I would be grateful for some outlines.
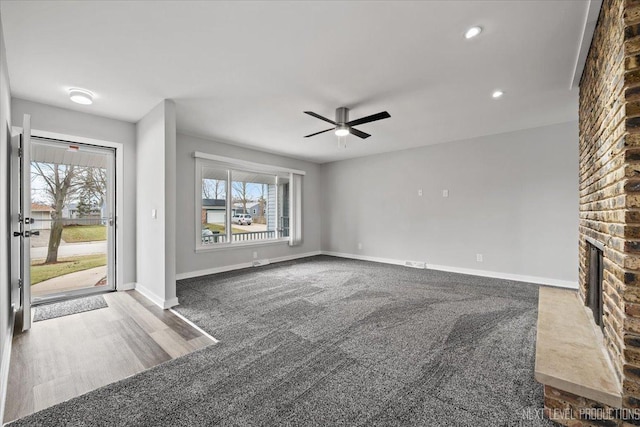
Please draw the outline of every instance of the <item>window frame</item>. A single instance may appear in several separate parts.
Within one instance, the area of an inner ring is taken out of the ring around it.
[[[291,245],[292,241],[291,233],[286,237],[277,237],[273,239],[268,239],[252,241],[243,241],[233,242],[232,223],[232,181],[233,177],[232,171],[250,172],[267,174],[276,176],[276,201],[279,190],[277,185],[278,177],[284,174],[289,174],[289,182],[293,181],[293,175],[306,175],[305,171],[235,159],[196,151],[193,155],[195,159],[195,205],[196,209],[195,216],[195,252],[198,253],[246,247],[285,244]],[[202,173],[203,167],[227,169],[225,216],[225,231],[227,238],[227,242],[208,245],[202,244]],[[288,204],[292,203],[291,196]],[[276,219],[277,217],[277,204],[276,206]],[[276,237],[278,232],[276,227]]]

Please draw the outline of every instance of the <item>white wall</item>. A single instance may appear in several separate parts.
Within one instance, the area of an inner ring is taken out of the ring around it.
[[[175,182],[176,172],[175,154],[176,150],[175,117],[175,105],[172,101],[164,100],[137,123],[137,187],[138,191],[137,204],[137,282],[136,289],[160,306],[167,308],[177,304],[175,289],[175,231],[176,205],[175,200],[176,186]],[[151,217],[155,209],[156,218]]]
[[[136,171],[136,137],[135,124],[107,118],[20,99],[12,98],[12,114],[14,126],[22,126],[22,118],[24,114],[30,114],[32,129],[94,139],[122,143],[124,152],[124,191],[123,200],[124,218],[118,218],[118,224],[123,230],[123,252],[124,265],[117,267],[123,269],[123,283],[134,283],[136,279],[136,241],[135,237],[136,193],[135,181]]]
[[[0,384],[0,421],[3,416],[4,401],[3,397],[6,390],[5,373],[9,361],[6,352],[9,346],[10,334],[10,322],[12,321],[10,275],[9,266],[11,262],[9,249],[10,245],[10,220],[9,197],[10,193],[9,180],[9,156],[11,119],[10,102],[10,87],[7,67],[4,41],[1,20],[0,18]]]
[[[376,257],[399,261],[414,260],[445,268],[481,270],[498,277],[534,278],[541,283],[577,286],[578,202],[578,131],[576,122],[561,124],[325,164],[321,166],[323,250],[365,257]],[[483,254],[484,262],[476,262],[476,254]],[[443,198],[441,192],[449,189],[449,198]],[[418,189],[422,189],[423,197],[418,196]],[[358,250],[358,243],[362,243],[362,250]]]
[[[178,134],[177,149],[177,194],[176,251],[177,263],[176,268],[179,278],[199,274],[221,268],[249,263],[253,260],[253,252],[257,250],[259,259],[270,259],[294,256],[320,251],[320,198],[319,165],[303,161],[253,150],[182,134]],[[201,225],[195,223],[195,160],[192,155],[196,151],[277,166],[307,171],[303,181],[303,245],[291,247],[285,244],[246,247],[195,253],[195,227]]]

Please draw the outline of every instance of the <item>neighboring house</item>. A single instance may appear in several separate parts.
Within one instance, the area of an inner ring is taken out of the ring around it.
[[[202,208],[201,219],[202,223],[219,224],[225,224],[225,212],[226,200],[222,199],[202,199]]]
[[[65,221],[65,225],[73,224],[90,225],[106,224],[106,219],[108,216],[108,211],[106,201],[100,208],[94,207],[88,215],[81,217],[78,211],[78,203],[70,203],[63,207],[62,216]]]
[[[202,223],[225,223],[225,207],[226,201],[223,199],[202,199],[202,212],[201,217]],[[263,212],[259,202],[249,201],[245,212],[243,203],[239,202],[234,203],[231,210],[231,215],[233,216],[237,214],[249,214],[255,218],[263,216]]]
[[[234,203],[231,212],[232,210],[232,216],[236,215],[237,214],[251,214],[250,206],[251,206],[256,203],[252,201],[248,201],[246,205],[247,207],[245,211],[243,202],[238,202]]]
[[[253,203],[250,205],[248,205],[247,209],[248,213],[252,215],[252,217],[256,218],[260,218],[265,216],[266,206],[266,201],[262,202],[262,203],[258,201],[257,203]]]
[[[51,222],[53,209],[49,206],[44,205],[36,203],[31,203],[31,217],[34,221],[31,228],[35,230],[47,230],[51,228]]]

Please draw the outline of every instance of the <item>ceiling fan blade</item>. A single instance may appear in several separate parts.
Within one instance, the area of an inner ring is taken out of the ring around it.
[[[313,112],[309,111],[304,111],[304,113],[305,113],[321,120],[325,121],[334,125],[338,124],[332,120],[331,120]]]
[[[391,117],[389,113],[385,111],[383,112],[364,117],[359,119],[353,120],[345,124],[348,126],[354,126],[363,124],[383,119],[389,118]]]
[[[353,128],[352,127],[349,129],[350,133],[363,139],[365,139],[371,136],[371,135]]]
[[[322,131],[311,134],[305,136],[305,138],[311,137],[316,135],[324,133],[329,131],[334,130],[334,128],[330,128]]]

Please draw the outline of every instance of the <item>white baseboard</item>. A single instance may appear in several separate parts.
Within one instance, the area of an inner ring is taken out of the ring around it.
[[[509,280],[530,283],[573,289],[578,289],[578,283],[576,282],[550,278],[536,276],[522,275],[483,270],[472,269],[428,264],[426,268],[430,269],[478,276]]]
[[[179,302],[177,297],[175,297],[164,301],[164,303],[162,307],[164,309],[169,309],[171,308],[179,305]]]
[[[0,362],[0,425],[3,425],[2,420],[4,420],[4,414],[6,402],[8,382],[9,370],[13,335],[15,318],[15,311],[12,304],[11,310],[11,314],[9,317],[9,326],[3,348],[3,352],[0,356],[1,357]]]
[[[300,254],[282,256],[280,257],[270,258],[271,263],[274,263],[287,261],[314,256],[320,255],[322,253],[319,249],[318,251],[313,251]]]
[[[343,253],[330,251],[322,251],[322,254],[332,256],[343,258],[353,259],[367,261],[389,264],[405,266],[405,260],[397,260],[388,258],[376,257],[354,254]]]
[[[176,274],[176,280],[180,280],[197,277],[213,274],[242,269],[252,267],[252,262],[243,263],[237,264],[218,267],[200,270],[183,273]]]
[[[494,278],[508,280],[546,285],[550,286],[574,289],[578,289],[577,282],[541,277],[498,272],[492,271],[472,269],[431,264],[427,264],[427,269],[458,273],[463,274]],[[393,259],[352,254],[343,253],[328,251],[322,251],[322,254],[344,258],[353,259],[376,262],[397,265],[405,265],[405,261]]]
[[[176,274],[176,280],[180,280],[208,275],[253,267],[253,262],[246,262],[237,264],[218,267]],[[272,258],[268,258],[270,263],[275,263],[313,256],[320,255],[322,251],[313,251],[305,253],[290,255]]]
[[[139,283],[135,283],[134,289],[141,294],[147,298],[156,305],[163,309],[168,309],[175,306],[180,305],[177,297],[166,300],[158,296],[153,292]]]
[[[136,286],[136,284],[135,282],[131,282],[129,283],[125,283],[117,287],[116,291],[123,291],[134,290]]]

